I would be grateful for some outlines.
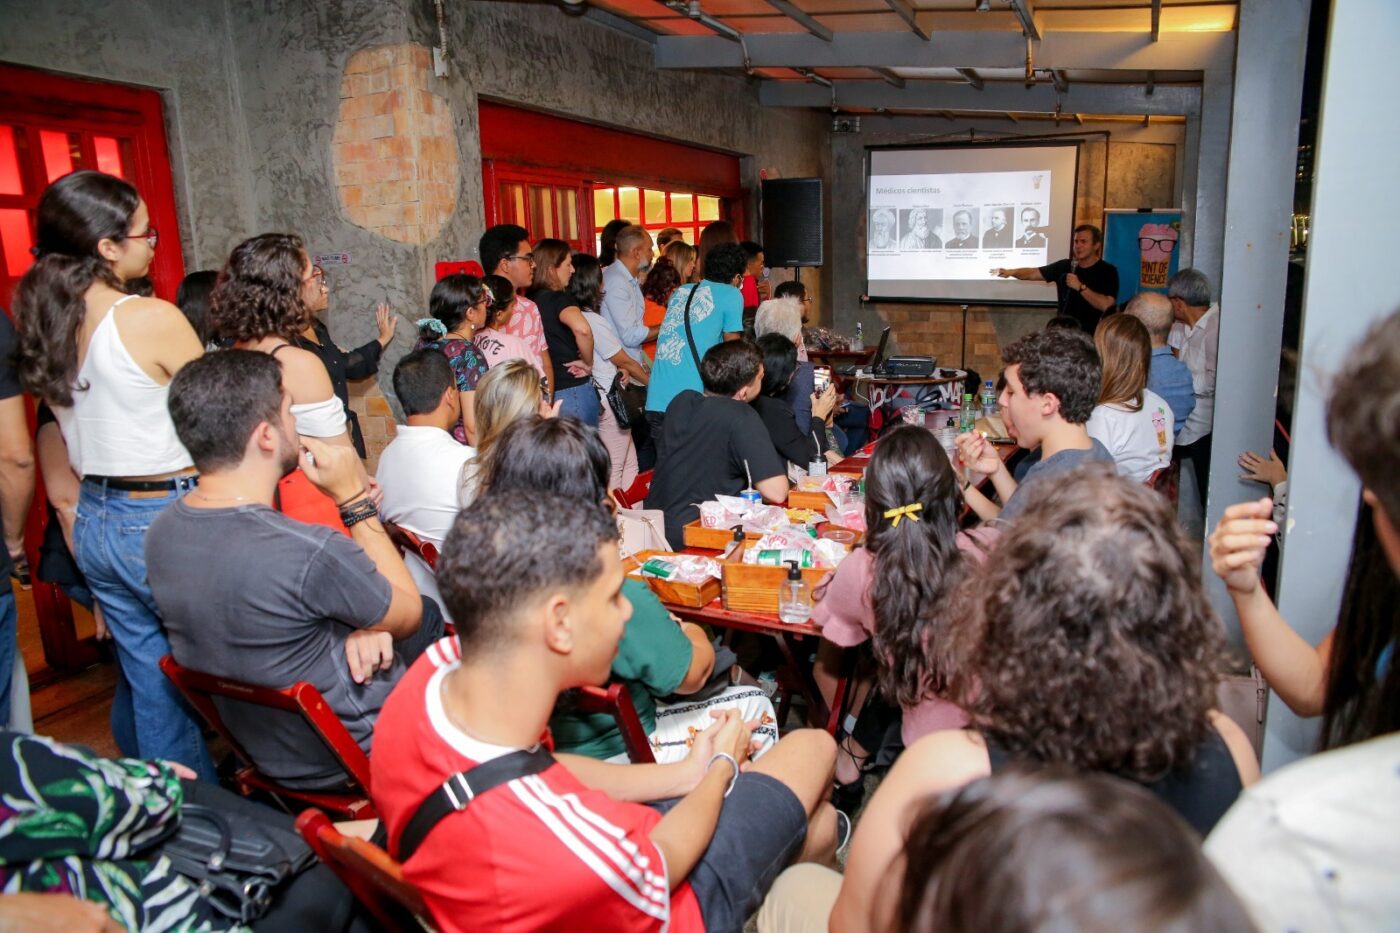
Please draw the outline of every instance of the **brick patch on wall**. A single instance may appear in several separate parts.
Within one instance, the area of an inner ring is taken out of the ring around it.
[[[892,329],[891,339],[900,355],[930,355],[936,357],[939,366],[959,369],[963,351],[963,320],[960,306],[882,304],[877,306],[878,313]],[[986,306],[970,305],[967,317],[966,364],[985,378],[995,378],[1000,369],[1000,346],[998,336]],[[866,336],[869,341],[878,340],[878,333]]]
[[[434,239],[455,210],[459,181],[458,149],[454,135],[450,103],[427,89],[432,53],[425,47],[411,43],[362,49],[349,57],[341,83],[339,109],[332,146],[332,162],[338,198],[344,215],[354,224],[401,243],[424,244]]]
[[[383,450],[396,436],[396,423],[393,412],[376,379],[357,380],[347,383],[350,408],[357,414],[366,445],[366,467],[372,477],[377,471],[378,459]]]

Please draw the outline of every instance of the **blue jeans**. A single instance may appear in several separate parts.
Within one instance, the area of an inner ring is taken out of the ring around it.
[[[555,390],[555,401],[562,401],[560,415],[568,415],[596,428],[600,417],[600,402],[597,391],[590,381],[571,388]]]
[[[114,734],[134,734],[139,758],[172,760],[193,768],[203,780],[215,781],[216,775],[198,725],[179,694],[158,667],[158,661],[171,651],[146,576],[145,535],[158,513],[194,486],[161,494],[125,492],[109,489],[91,481],[82,483],[74,532],[75,558],[112,634],[119,663],[132,691],[129,713],[114,707],[113,715],[131,716],[131,729],[114,727]]]
[[[116,670],[117,677],[110,715],[110,729],[122,757],[133,758],[139,757],[138,745],[134,731],[134,712],[132,706],[130,686],[118,662]],[[64,594],[90,612],[94,611],[94,600],[91,592],[85,584],[60,584]]]
[[[8,578],[0,582],[0,728],[9,729],[11,705],[12,674],[17,650],[17,604],[11,582]]]

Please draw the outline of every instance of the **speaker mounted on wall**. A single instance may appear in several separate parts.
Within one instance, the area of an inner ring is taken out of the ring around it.
[[[762,243],[766,264],[773,267],[817,267],[823,265],[823,184],[821,178],[763,180],[761,184]]]

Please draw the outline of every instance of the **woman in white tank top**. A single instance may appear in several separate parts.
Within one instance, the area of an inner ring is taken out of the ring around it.
[[[144,547],[146,529],[162,509],[197,483],[189,455],[177,437],[165,404],[170,380],[183,365],[204,352],[199,339],[177,307],[163,300],[128,295],[124,283],[147,275],[158,239],[146,205],[128,182],[94,171],[79,171],[61,178],[46,190],[39,204],[37,259],[15,290],[15,308],[20,337],[18,369],[27,392],[50,405],[59,421],[75,472],[83,478],[73,535],[77,559],[115,643],[122,671],[132,687],[132,708],[113,709],[113,718],[126,720],[113,732],[135,736],[138,748],[122,750],[129,755],[178,761],[211,781],[215,775],[199,729],[157,664],[169,649],[147,581]]]
[[[215,332],[222,338],[235,340],[235,347],[274,354],[282,366],[284,384],[291,397],[298,433],[329,443],[352,446],[344,406],[336,396],[326,366],[318,356],[293,344],[293,340],[312,323],[324,283],[308,257],[301,238],[292,234],[267,233],[243,241],[231,253],[211,299],[211,319]],[[312,485],[299,468],[279,482],[280,510],[300,520],[345,530],[334,502]],[[378,488],[366,474],[363,481],[378,504]]]

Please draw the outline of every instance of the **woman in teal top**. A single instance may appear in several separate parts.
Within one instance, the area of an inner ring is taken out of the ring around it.
[[[676,395],[688,388],[701,393],[703,388],[697,363],[707,350],[726,339],[737,339],[743,330],[743,299],[737,285],[746,268],[746,256],[739,244],[723,244],[711,250],[705,258],[704,281],[694,285],[682,285],[671,297],[660,329],[647,397],[646,410],[653,415],[661,415]],[[689,300],[690,332],[694,340],[694,351],[692,355],[685,328],[686,306]]]

